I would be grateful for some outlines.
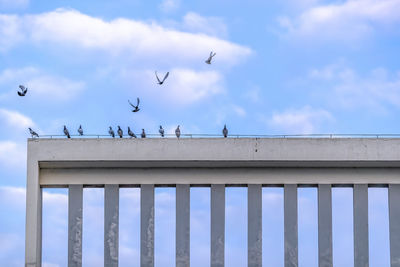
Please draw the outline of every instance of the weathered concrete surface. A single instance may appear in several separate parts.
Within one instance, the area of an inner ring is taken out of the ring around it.
[[[333,246],[332,237],[332,203],[331,184],[319,184],[318,187],[318,240],[319,262],[319,267],[333,267],[333,251],[332,244]]]
[[[362,267],[369,266],[369,239],[368,216],[368,184],[356,184],[353,188],[353,220],[354,228],[353,226],[354,238],[354,267]]]

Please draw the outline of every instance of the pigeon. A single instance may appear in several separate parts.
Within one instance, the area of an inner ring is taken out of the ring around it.
[[[28,90],[29,89],[22,85],[19,85],[19,87],[21,91],[19,91],[17,92],[20,97],[21,95],[21,97],[26,95],[26,94]]]
[[[128,135],[131,136],[132,139],[132,137],[137,138],[137,137],[131,130],[129,126],[128,127]]]
[[[224,138],[227,138],[228,134],[228,128],[227,130],[226,125],[224,125],[224,127],[222,131]]]
[[[211,51],[209,56],[207,60],[206,59],[205,63],[210,64],[211,64],[211,62],[212,58],[217,54],[215,53],[214,53]]]
[[[129,104],[134,108],[132,111],[133,112],[138,112],[140,110],[139,106],[140,100],[141,99],[137,98],[137,105],[136,106],[134,105],[128,100]]]
[[[38,137],[39,139],[39,135],[34,131],[30,128],[28,128],[30,133],[33,139],[33,137]]]
[[[115,134],[111,126],[110,125],[108,133],[114,138],[115,136]]]
[[[146,134],[144,129],[142,129],[141,138],[146,138]]]
[[[180,125],[178,125],[175,131],[176,137],[179,138],[180,138],[181,133],[180,129]]]
[[[157,74],[157,71],[155,71],[155,74],[159,85],[162,85],[168,76],[169,74],[169,72],[167,72],[161,82],[161,80],[160,80]]]
[[[120,138],[124,137],[123,136],[123,132],[121,128],[120,127],[119,125],[118,128],[117,132]]]
[[[64,124],[64,134],[68,137],[66,138],[71,138],[68,130]]]
[[[79,135],[82,136],[83,136],[83,130],[81,126],[80,124],[80,126],[77,131],[78,131]]]
[[[164,130],[160,124],[159,134],[160,132],[161,137],[164,137]]]

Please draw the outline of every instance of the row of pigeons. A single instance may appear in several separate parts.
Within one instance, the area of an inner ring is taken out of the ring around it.
[[[177,138],[180,138],[181,134],[180,126],[179,124],[175,130],[175,134]],[[137,138],[137,137],[133,131],[131,130],[129,126],[128,127],[128,135],[132,138]],[[67,138],[71,138],[69,131],[65,125],[63,130],[64,134]],[[118,136],[123,139],[123,131],[120,126],[116,126],[118,127],[117,132]],[[110,126],[108,131],[109,135],[113,138],[116,136],[114,131],[111,126]],[[160,125],[159,129],[159,133],[161,137],[165,137],[165,131],[161,125]],[[224,127],[222,131],[223,136],[226,138],[228,135],[228,130],[225,124]],[[28,128],[32,138],[36,137],[40,136],[34,131],[30,128]],[[80,125],[77,131],[81,137],[84,135],[83,130],[81,125]],[[144,129],[142,129],[141,138],[146,138],[146,133]]]

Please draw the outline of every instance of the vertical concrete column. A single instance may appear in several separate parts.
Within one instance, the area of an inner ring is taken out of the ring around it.
[[[400,184],[389,184],[389,190],[388,194],[389,202],[389,221],[390,243],[390,257],[391,267],[400,267]]]
[[[176,267],[190,267],[190,185],[177,184],[176,187]]]
[[[248,267],[262,267],[262,188],[261,184],[249,184],[248,187]]]
[[[26,202],[26,228],[25,251],[25,267],[41,267],[42,243],[42,190],[39,183],[39,169],[38,162],[33,160],[32,161],[33,155],[29,155],[29,150],[28,148],[27,177]]]
[[[354,240],[354,267],[362,267],[369,266],[369,257],[368,218],[368,184],[354,184],[353,191],[353,206]]]
[[[297,184],[285,184],[284,187],[284,267],[298,267],[298,228],[297,195]]]
[[[118,248],[119,244],[118,240],[119,230],[119,185],[105,185],[105,189],[104,216],[105,216],[104,221],[104,266],[109,267],[118,267]]]
[[[319,184],[318,187],[318,237],[319,259],[319,267],[333,267],[332,246],[332,205],[331,184]]]
[[[141,187],[141,233],[140,240],[141,244],[140,248],[141,250],[141,256],[140,260],[141,264],[141,267],[154,267],[154,218],[155,214],[154,205],[154,185],[146,184],[142,184]]]
[[[211,262],[211,267],[224,267],[224,256],[225,234],[225,184],[212,184],[211,187]]]
[[[68,210],[68,267],[82,267],[82,236],[83,196],[83,185],[69,185]]]

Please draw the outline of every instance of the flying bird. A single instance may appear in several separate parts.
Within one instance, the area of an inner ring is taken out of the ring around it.
[[[34,131],[30,128],[28,128],[32,138],[34,137],[38,137],[39,139],[39,135]]]
[[[128,127],[128,135],[131,136],[132,139],[132,137],[137,138],[137,137],[131,130],[129,126]]]
[[[222,131],[224,138],[227,138],[228,134],[228,130],[225,124],[224,127]]]
[[[132,111],[133,112],[138,112],[140,110],[139,106],[140,100],[141,99],[137,98],[137,105],[133,105],[128,99],[129,104],[134,108]]]
[[[64,131],[63,129],[65,136],[66,134],[67,138],[71,138],[68,130],[64,124]]]
[[[82,125],[80,125],[77,131],[78,131],[79,135],[82,136],[83,136],[83,130],[81,126]]]
[[[25,96],[28,90],[29,89],[22,85],[19,85],[20,91],[17,92],[20,97]]]
[[[111,126],[110,125],[108,133],[114,138],[115,136],[115,134]]]
[[[123,132],[121,128],[120,127],[119,125],[118,128],[117,132],[120,138],[124,137],[123,136]]]
[[[162,80],[160,80],[157,74],[157,71],[155,71],[155,74],[159,85],[162,85],[167,78],[169,74],[169,72],[167,72]]]
[[[207,60],[206,59],[205,63],[210,64],[211,64],[211,62],[212,58],[217,54],[215,53],[214,53],[211,51],[209,56]]]
[[[142,129],[141,138],[146,138],[146,134],[144,129]]]
[[[160,124],[159,134],[160,132],[161,137],[164,137],[164,130]]]
[[[179,138],[180,138],[181,133],[180,129],[180,125],[178,125],[175,131],[176,137]]]

